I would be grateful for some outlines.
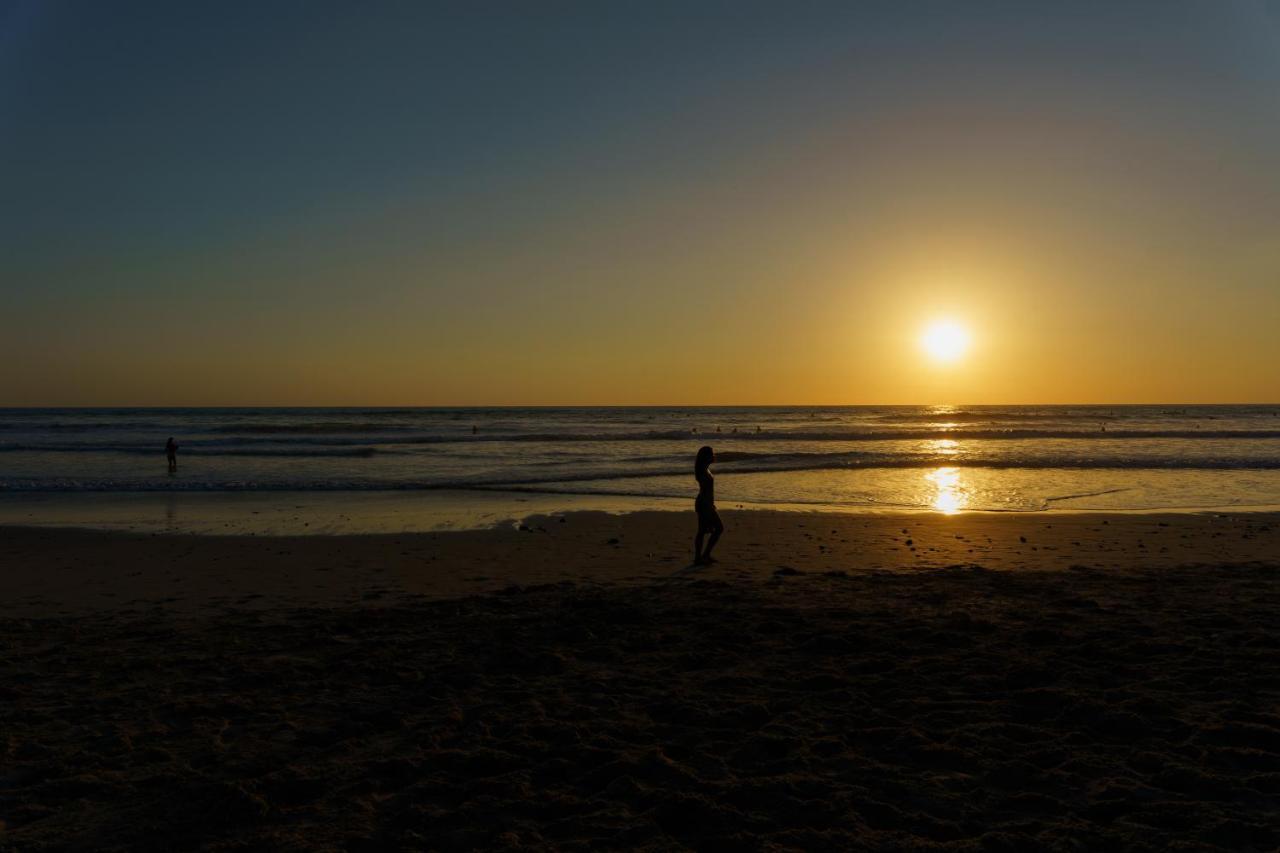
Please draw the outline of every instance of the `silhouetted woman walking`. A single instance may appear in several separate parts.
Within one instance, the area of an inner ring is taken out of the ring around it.
[[[714,452],[710,446],[703,446],[698,452],[695,460],[694,473],[699,486],[699,492],[695,502],[698,526],[695,542],[695,564],[708,564],[714,561],[710,555],[724,530],[724,526],[717,512],[714,501],[714,478],[708,468],[714,461]],[[709,533],[710,537],[703,551],[704,536]]]

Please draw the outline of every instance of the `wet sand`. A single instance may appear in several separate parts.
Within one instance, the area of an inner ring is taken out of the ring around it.
[[[841,516],[727,512],[721,562],[707,570],[687,567],[688,518],[655,512],[618,517],[590,513],[530,520],[527,530],[351,537],[168,537],[0,527],[0,849],[623,849],[1268,850],[1280,839],[1280,525],[1274,515],[1066,516]]]
[[[583,585],[646,585],[691,570],[693,513],[641,512],[621,515],[581,512],[529,518],[521,530],[512,524],[499,529],[422,533],[272,536],[135,534],[80,529],[0,527],[0,615],[72,615],[102,610],[162,608],[213,613],[229,608],[385,606],[400,602],[492,592],[511,586],[571,581]],[[1280,515],[1259,513],[1219,514],[834,514],[724,510],[728,531],[717,553],[718,564],[696,572],[699,578],[734,581],[767,580],[781,567],[805,571],[914,571],[973,565],[997,571],[1055,571],[1080,566],[1114,570],[1201,565],[1274,564],[1280,560]]]

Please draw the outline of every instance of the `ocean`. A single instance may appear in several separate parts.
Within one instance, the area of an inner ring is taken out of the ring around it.
[[[0,491],[11,506],[25,497],[89,494],[123,496],[140,493],[389,493],[452,496],[506,495],[561,496],[574,507],[671,506],[696,494],[691,465],[697,448],[708,443],[716,452],[717,499],[721,508],[785,506],[852,510],[999,511],[1242,509],[1280,507],[1280,406],[1276,405],[1144,406],[931,406],[583,408],[226,408],[0,409]],[[168,473],[163,446],[170,435],[180,444],[178,471]]]

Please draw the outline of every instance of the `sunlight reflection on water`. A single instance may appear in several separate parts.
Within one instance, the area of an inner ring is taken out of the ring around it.
[[[931,504],[932,508],[945,514],[953,514],[965,509],[969,501],[967,491],[962,483],[960,470],[951,466],[937,469],[925,475],[925,479],[932,483],[936,491]]]

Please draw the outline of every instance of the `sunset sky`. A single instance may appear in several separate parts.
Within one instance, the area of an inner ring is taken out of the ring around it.
[[[326,405],[1280,402],[1280,2],[1010,3],[150,3],[0,2],[0,405]],[[920,335],[938,320],[966,329],[969,349],[952,361],[930,358]]]

